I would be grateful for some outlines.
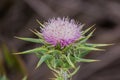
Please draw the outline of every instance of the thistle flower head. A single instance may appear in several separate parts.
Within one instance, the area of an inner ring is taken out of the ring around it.
[[[73,20],[71,20],[67,18],[53,18],[48,21],[49,22],[44,23],[44,26],[46,27],[42,28],[42,34],[45,40],[49,43],[55,46],[59,43],[61,46],[62,47],[66,46],[72,43],[81,37],[81,27],[84,25],[78,24],[72,19]]]

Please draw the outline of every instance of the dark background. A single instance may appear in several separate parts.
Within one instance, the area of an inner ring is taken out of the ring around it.
[[[25,50],[33,48],[41,45],[22,41],[19,40],[14,38],[14,36],[30,37],[34,37],[33,33],[28,30],[31,29],[38,29],[39,31],[39,26],[37,22],[36,23],[36,19],[39,19],[42,23],[48,19],[54,17],[62,17],[67,16],[76,20],[82,23],[86,24],[84,28],[85,29],[90,26],[94,24],[96,24],[95,26],[96,30],[94,34],[90,39],[89,42],[96,43],[114,43],[114,45],[113,46],[105,47],[106,50],[101,52],[91,52],[91,54],[85,57],[90,58],[92,58],[101,60],[100,62],[90,63],[80,63],[81,67],[81,68],[78,73],[74,76],[74,80],[120,80],[120,28],[120,0],[0,0],[0,49],[0,53],[2,53],[0,58],[3,62],[2,61],[2,66],[5,65],[4,69],[5,69],[6,73],[5,74],[9,79],[10,80],[21,80],[22,77],[18,75],[15,74],[19,72],[20,71],[10,72],[14,70],[15,69],[8,68],[5,61],[4,56],[1,56],[4,52],[2,52],[2,45],[6,45],[9,50],[13,49],[13,52],[16,52]],[[28,75],[28,80],[48,80],[48,78],[53,77],[52,73],[51,72],[44,63],[39,69],[35,70],[35,67],[38,60],[34,55],[35,54],[31,54],[29,55],[19,55],[19,57]],[[1,71],[0,72],[2,72],[2,68],[0,69]]]

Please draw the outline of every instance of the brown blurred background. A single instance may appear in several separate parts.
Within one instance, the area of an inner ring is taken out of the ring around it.
[[[12,53],[29,49],[39,46],[41,46],[39,44],[35,44],[18,40],[14,38],[14,36],[31,37],[36,37],[28,30],[31,29],[38,29],[39,31],[39,26],[37,22],[36,23],[36,19],[38,19],[42,22],[43,22],[52,17],[60,17],[67,16],[76,20],[82,23],[86,24],[84,28],[85,29],[90,26],[94,24],[96,24],[95,29],[96,27],[96,30],[94,34],[89,41],[89,42],[96,43],[115,43],[115,45],[107,47],[105,51],[103,52],[91,52],[91,54],[85,57],[87,57],[101,60],[100,62],[90,63],[80,63],[81,67],[81,68],[78,73],[74,76],[74,80],[120,80],[120,43],[120,0],[0,0],[0,77],[6,75],[9,80],[22,80],[22,77],[27,74],[28,76],[28,80],[49,80],[48,78],[52,77],[53,76],[51,72],[44,63],[39,69],[35,70],[35,67],[38,60],[34,55],[35,54],[25,55],[12,55]],[[4,80],[1,77],[0,80]]]

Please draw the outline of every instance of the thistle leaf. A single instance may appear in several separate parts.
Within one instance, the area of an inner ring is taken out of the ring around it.
[[[91,37],[95,30],[95,29],[90,33],[81,41],[79,42],[81,43],[85,42]]]
[[[44,43],[44,40],[40,39],[30,38],[25,38],[19,37],[15,37],[15,38],[26,41],[36,43]]]
[[[59,74],[59,71],[53,68],[49,62],[50,61],[46,61],[47,66],[52,70],[58,74]]]
[[[89,59],[77,58],[77,61],[80,62],[94,62],[99,61],[101,60],[97,60]]]
[[[67,57],[65,56],[66,59],[69,64],[70,66],[71,64],[71,67],[75,68],[75,66],[73,62],[72,62],[70,58],[70,54],[69,52]]]
[[[63,49],[63,52],[65,52],[69,50],[70,48],[71,50],[72,44],[71,44],[67,46]]]
[[[36,48],[29,50],[21,52],[15,53],[13,54],[24,54],[35,53],[39,52],[44,53],[48,51],[46,48],[40,47],[38,48]]]
[[[51,53],[57,54],[60,53],[58,54],[63,53],[61,51],[52,49],[53,50],[50,50],[46,53],[50,54]]]
[[[75,49],[77,50],[81,49],[86,50],[91,50],[100,51],[104,51],[104,49],[100,49],[92,47],[82,46],[78,47]]]
[[[46,54],[42,56],[38,63],[36,67],[37,68],[45,61],[48,59],[49,59],[53,56]]]
[[[87,43],[84,45],[88,46],[97,47],[101,47],[113,45],[115,44],[95,44]]]
[[[92,29],[95,25],[93,25],[87,29],[84,31],[83,31],[82,35],[86,34],[86,33]]]
[[[43,29],[45,27],[37,18],[36,20]]]
[[[36,30],[33,30],[29,29],[30,31],[40,38],[43,39],[43,37],[41,33]]]
[[[90,53],[92,51],[90,50],[86,50],[82,51],[81,54],[80,52],[78,57],[82,58],[83,57]]]

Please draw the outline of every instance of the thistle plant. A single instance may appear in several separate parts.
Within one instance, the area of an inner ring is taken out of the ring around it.
[[[87,41],[92,35],[95,29],[93,29],[93,26],[83,31],[82,28],[85,25],[77,23],[76,24],[75,20],[67,18],[53,18],[51,19],[50,19],[46,22],[43,24],[42,24],[37,20],[41,27],[40,26],[40,31],[34,30],[30,30],[39,38],[31,38],[15,37],[22,40],[36,43],[41,44],[43,45],[41,46],[36,48],[21,52],[15,53],[18,54],[26,54],[33,53],[41,60],[39,60],[37,65],[36,68],[38,68],[42,63],[46,63],[47,66],[52,70],[55,77],[56,78],[50,78],[53,80],[72,80],[72,76],[75,74],[76,74],[80,67],[77,63],[82,62],[94,62],[99,60],[87,59],[85,59],[84,56],[88,54],[89,54],[89,52],[93,50],[100,51],[104,49],[101,49],[98,47],[107,46],[110,44],[97,44],[87,43]],[[88,32],[89,32],[91,33],[88,34]],[[88,35],[86,35],[87,32]]]

